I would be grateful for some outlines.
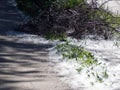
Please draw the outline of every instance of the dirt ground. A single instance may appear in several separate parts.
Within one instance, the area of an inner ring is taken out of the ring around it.
[[[54,67],[55,63],[49,60],[48,56],[48,52],[47,49],[52,46],[51,45],[45,44],[39,44],[39,45],[27,43],[23,43],[17,42],[19,38],[14,36],[8,36],[7,37],[6,32],[13,30],[22,20],[20,19],[22,19],[14,5],[13,7],[10,1],[12,0],[0,0],[0,90],[72,90],[69,86],[65,84],[61,81],[58,79],[60,78],[54,71]]]

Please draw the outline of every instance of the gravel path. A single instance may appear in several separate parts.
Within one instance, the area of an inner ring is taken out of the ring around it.
[[[21,21],[21,18],[17,11],[16,7],[11,5],[10,2],[12,0],[0,0],[0,90],[71,90],[68,85],[65,84],[59,80],[60,77],[54,72],[54,68],[53,68],[55,63],[49,60],[48,55],[48,51],[47,49],[52,46],[51,45],[45,44],[40,44],[38,45],[30,43],[26,43],[18,42],[19,37],[13,36],[15,35],[11,36],[6,35],[6,31],[7,32],[14,29]]]

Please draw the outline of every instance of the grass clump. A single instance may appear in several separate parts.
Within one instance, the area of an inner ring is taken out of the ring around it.
[[[96,80],[91,83],[96,82],[97,82],[101,83],[105,81],[104,80],[108,78],[109,76],[106,65],[96,59],[92,53],[86,50],[81,46],[79,46],[73,45],[66,41],[65,43],[61,44],[56,47],[59,53],[61,53],[64,59],[71,60],[75,60],[78,64],[77,68],[76,69],[80,74],[83,70],[85,72],[88,78],[95,78],[93,79]],[[95,69],[97,68],[101,69],[99,71]]]
[[[66,39],[66,35],[65,37],[64,33],[59,33],[59,35],[54,33],[47,33],[45,36],[46,39],[55,40],[65,41]]]
[[[96,60],[94,60],[94,56],[89,52],[87,51],[82,47],[77,46],[69,44],[67,41],[65,44],[61,44],[57,46],[58,51],[62,52],[62,54],[64,58],[73,59],[74,59],[75,57],[76,61],[81,61],[83,65],[89,66],[94,63],[96,63]]]

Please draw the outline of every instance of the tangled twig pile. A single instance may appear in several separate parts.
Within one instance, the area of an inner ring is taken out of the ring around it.
[[[120,18],[115,17],[109,12],[105,10],[100,6],[99,8],[95,0],[92,0],[91,4],[86,3],[85,0],[82,0],[79,4],[74,6],[70,7],[70,5],[66,6],[67,7],[58,6],[59,4],[57,1],[57,5],[55,2],[50,5],[49,8],[42,10],[37,16],[33,17],[31,21],[21,29],[24,31],[28,31],[37,34],[44,34],[46,35],[51,34],[59,36],[64,35],[70,35],[75,37],[76,38],[82,38],[86,36],[87,35],[92,35],[102,37],[105,39],[111,38],[114,32],[116,27],[118,26],[120,22]],[[30,27],[29,29],[29,30],[25,28],[26,26],[29,27]],[[34,28],[32,31],[30,28]],[[69,1],[71,0],[66,0]]]

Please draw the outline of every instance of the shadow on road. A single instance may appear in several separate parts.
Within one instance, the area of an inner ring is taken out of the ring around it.
[[[0,36],[0,90],[33,90],[35,89],[30,89],[31,85],[30,83],[32,82],[32,83],[41,81],[45,80],[43,79],[49,76],[44,75],[45,71],[43,71],[42,67],[42,65],[40,69],[40,65],[48,64],[45,62],[50,62],[47,57],[47,49],[51,47],[52,45],[45,44],[37,45],[33,44],[19,43],[15,41],[14,40],[14,39],[10,41],[6,37]],[[27,87],[29,88],[26,88]]]

